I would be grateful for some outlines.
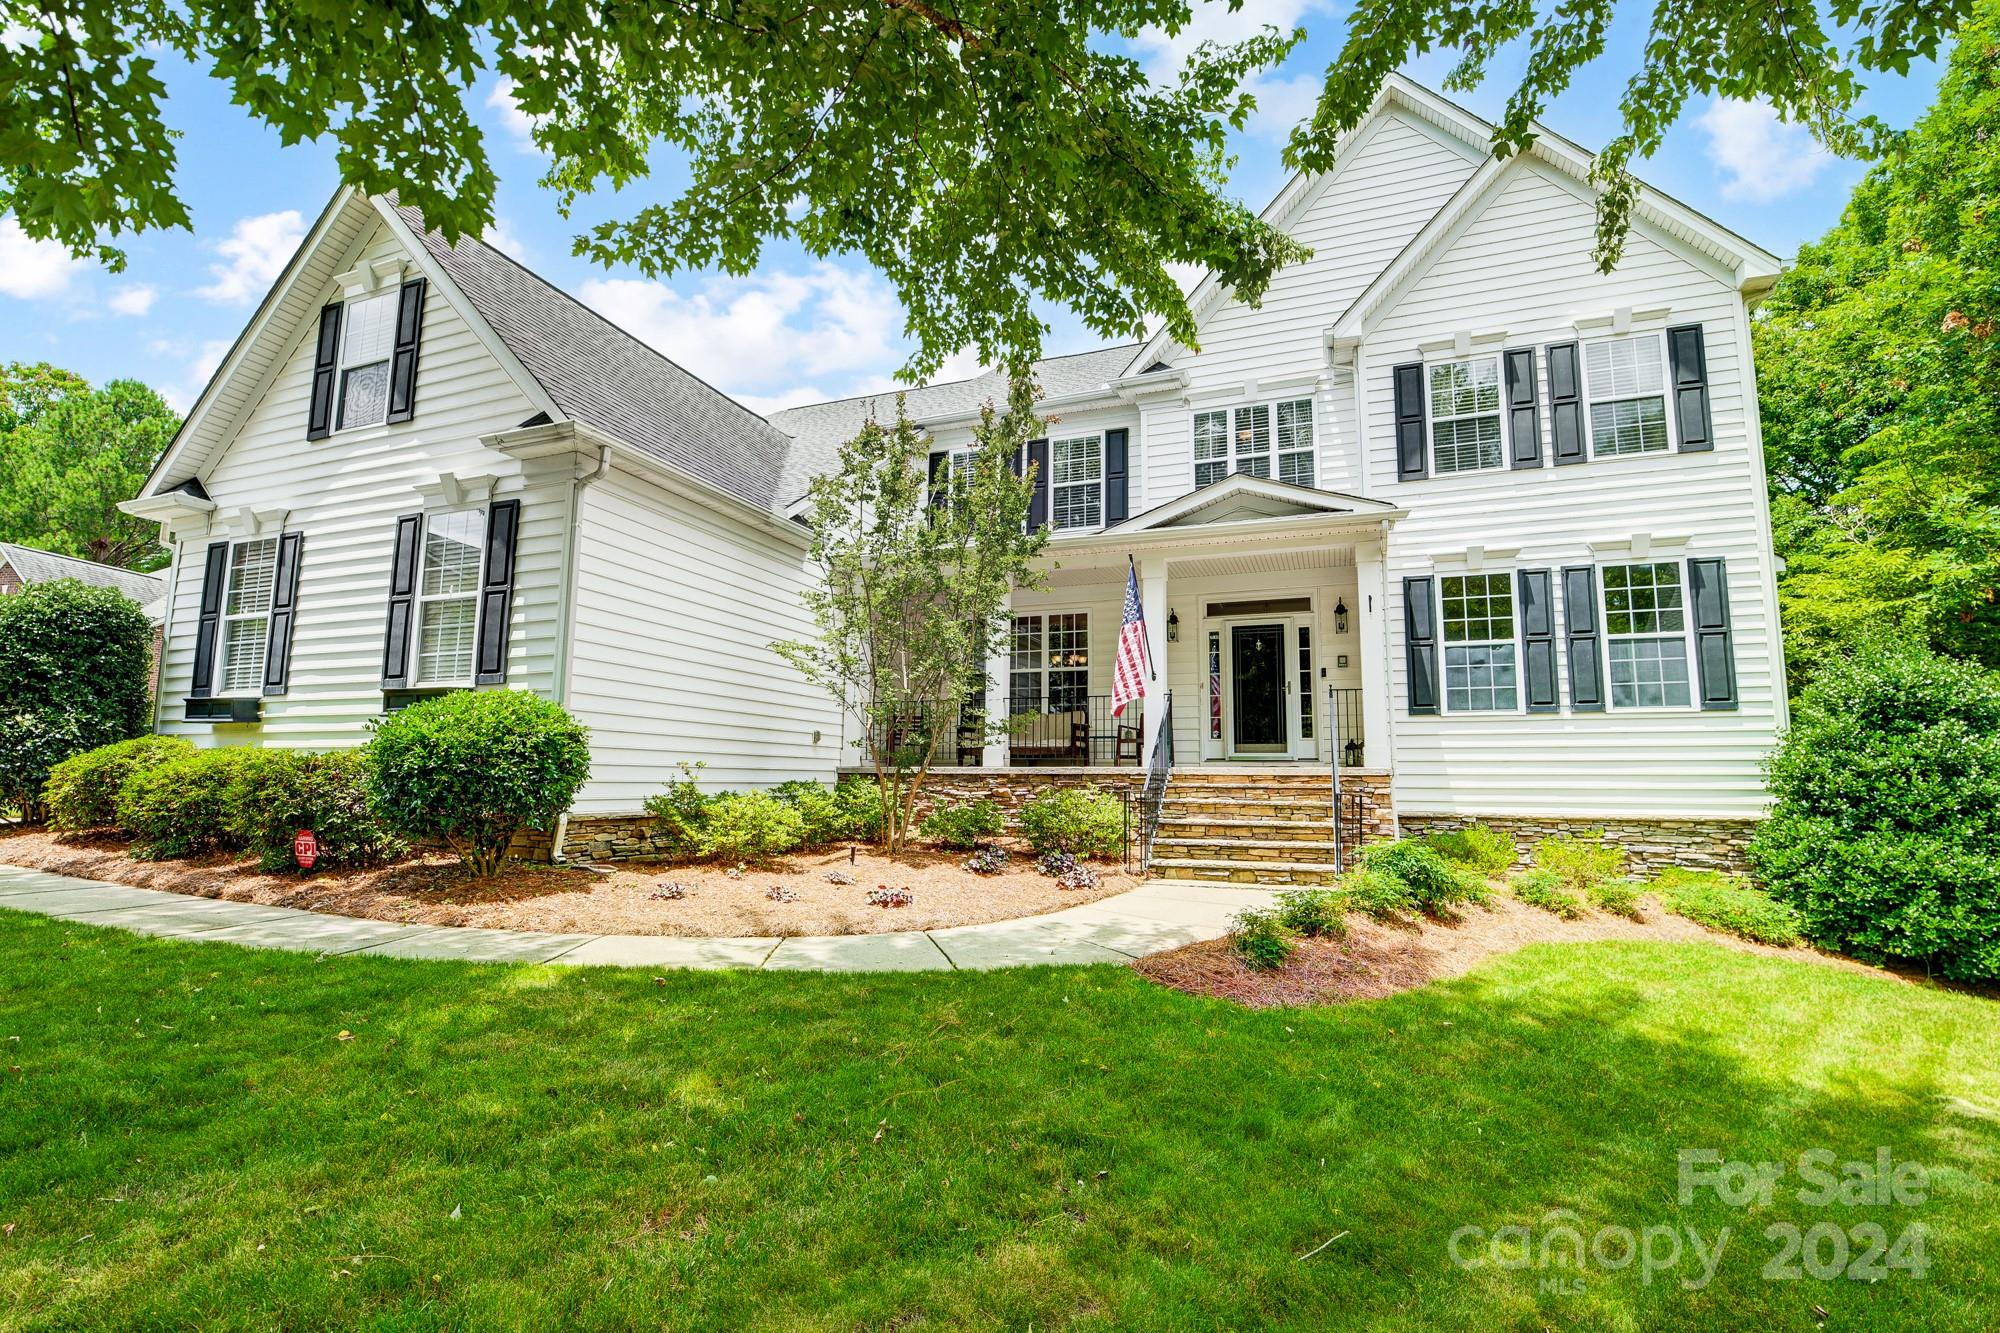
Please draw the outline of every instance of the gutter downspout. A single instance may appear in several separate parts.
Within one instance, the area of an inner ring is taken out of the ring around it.
[[[1391,618],[1386,605],[1391,582],[1388,571],[1390,567],[1388,547],[1393,523],[1386,519],[1381,522],[1383,584],[1382,593],[1386,602],[1378,621],[1382,640],[1381,657],[1385,693],[1390,693],[1383,711],[1385,732],[1389,750],[1387,768],[1388,772],[1392,823],[1391,838],[1400,838],[1400,819],[1395,799],[1396,774],[1395,709],[1393,695],[1387,684],[1393,679],[1393,665],[1391,657]]]
[[[583,491],[589,486],[607,476],[611,469],[611,445],[600,443],[595,468],[573,476],[569,503],[569,521],[564,538],[563,567],[565,574],[563,608],[556,662],[556,701],[566,707],[568,687],[572,673],[577,594],[577,555],[580,547]],[[558,817],[553,836],[551,859],[554,864],[565,863],[564,846],[570,815],[566,809]]]

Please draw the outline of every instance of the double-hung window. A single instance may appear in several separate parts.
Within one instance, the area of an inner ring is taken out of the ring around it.
[[[1011,713],[1076,712],[1086,707],[1088,692],[1088,615],[1082,611],[1041,615],[1023,615],[1014,618],[1009,687]]]
[[[1512,576],[1506,573],[1482,573],[1440,578],[1444,642],[1444,684],[1446,709],[1451,712],[1515,710],[1519,704]]]
[[[341,336],[337,429],[343,430],[382,424],[386,420],[390,390],[391,358],[394,351],[399,293],[394,290],[350,301],[345,306]]]
[[[1196,412],[1193,419],[1194,482],[1197,488],[1217,482],[1232,471],[1268,478],[1275,474],[1281,480],[1306,487],[1314,484],[1314,441],[1312,400],[1303,398]]]
[[[1103,464],[1103,439],[1101,434],[1051,439],[1051,523],[1056,529],[1095,528],[1102,525],[1104,493]]]
[[[1662,337],[1654,333],[1592,340],[1584,345],[1585,383],[1589,404],[1590,436],[1593,456],[1607,457],[1668,451],[1670,446],[1667,410],[1665,354]]]
[[[469,685],[473,678],[478,602],[486,514],[478,509],[434,513],[425,517],[418,594],[417,670],[414,683],[419,686]]]
[[[231,548],[222,613],[220,680],[223,695],[260,694],[264,684],[278,544],[276,537],[237,542]]]
[[[1686,707],[1692,704],[1682,567],[1677,561],[1607,566],[1602,572],[1612,705],[1616,707]]]
[[[1450,474],[1500,468],[1503,464],[1502,423],[1499,365],[1498,357],[1478,357],[1432,364],[1427,369],[1430,431],[1435,474]]]

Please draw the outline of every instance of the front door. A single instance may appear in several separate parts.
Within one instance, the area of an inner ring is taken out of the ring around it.
[[[1286,707],[1285,632],[1282,624],[1232,625],[1231,632],[1233,752],[1244,754],[1284,754],[1289,749]]]

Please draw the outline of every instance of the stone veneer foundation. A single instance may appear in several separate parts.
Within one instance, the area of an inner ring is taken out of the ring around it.
[[[1400,824],[1405,835],[1450,830],[1476,822],[1501,830],[1516,839],[1518,865],[1525,866],[1535,841],[1561,835],[1588,835],[1602,830],[1607,840],[1623,848],[1633,871],[1647,874],[1671,866],[1742,873],[1749,869],[1745,849],[1760,821],[1750,819],[1551,818],[1492,816],[1402,814]]]

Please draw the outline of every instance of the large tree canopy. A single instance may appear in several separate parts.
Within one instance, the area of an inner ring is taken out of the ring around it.
[[[1243,0],[784,0],[411,0],[379,5],[132,0],[0,0],[0,211],[14,211],[25,231],[118,264],[121,233],[191,221],[174,183],[174,139],[154,52],[170,50],[207,69],[287,142],[331,135],[344,180],[417,206],[446,235],[482,231],[492,220],[495,174],[465,96],[481,78],[504,75],[550,161],[547,179],[563,200],[645,179],[660,147],[688,166],[683,189],[576,238],[579,253],[657,273],[707,266],[748,273],[770,238],[792,237],[813,255],[861,254],[896,284],[919,348],[907,370],[922,375],[967,345],[991,363],[1016,363],[1039,350],[1038,298],[1066,304],[1105,337],[1134,336],[1155,320],[1193,344],[1193,318],[1168,265],[1199,265],[1254,303],[1277,268],[1303,252],[1223,192],[1226,133],[1252,110],[1248,81],[1283,58],[1303,34],[1269,29],[1239,44],[1203,44],[1173,79],[1155,85],[1118,41],[1151,27],[1179,33],[1201,7],[1243,8]],[[1834,0],[1832,28],[1811,0],[1657,0],[1642,67],[1632,73],[1622,105],[1626,129],[1598,162],[1605,191],[1599,261],[1614,262],[1632,192],[1626,164],[1651,152],[1693,94],[1764,97],[1840,150],[1876,147],[1882,127],[1850,117],[1866,71],[1902,70],[1952,29],[1971,0]],[[1493,149],[1518,151],[1546,102],[1603,53],[1614,0],[1568,0],[1548,10],[1528,0],[1361,0],[1319,106],[1286,150],[1292,165],[1325,168],[1390,71],[1416,50],[1458,49],[1457,88],[1478,82],[1497,47],[1520,38],[1531,53]]]
[[[116,504],[135,495],[181,421],[157,393],[138,381],[114,380],[95,390],[79,376],[46,364],[14,364],[0,369],[0,539],[119,566],[151,570],[166,562],[155,525],[118,512]]]
[[[1778,550],[1788,563],[1780,586],[1792,680],[1801,684],[1830,648],[1886,626],[1916,633],[1943,650],[2000,666],[2000,287],[2000,0],[1981,0],[1948,63],[1935,103],[1898,151],[1869,171],[1836,225],[1778,282],[1754,330]]]

